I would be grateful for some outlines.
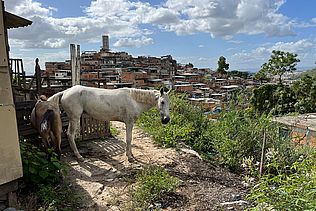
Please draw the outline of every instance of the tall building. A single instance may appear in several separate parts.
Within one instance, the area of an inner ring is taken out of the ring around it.
[[[109,52],[110,48],[109,50],[109,36],[107,35],[103,35],[102,38],[102,51]]]

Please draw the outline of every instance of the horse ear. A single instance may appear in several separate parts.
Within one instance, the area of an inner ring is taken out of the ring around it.
[[[163,86],[160,90],[161,97],[164,93],[164,89]]]

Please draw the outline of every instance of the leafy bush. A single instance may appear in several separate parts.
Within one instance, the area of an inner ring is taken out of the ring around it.
[[[21,155],[22,159],[23,171],[23,178],[26,184],[32,186],[32,185],[49,184],[53,184],[59,181],[61,176],[61,171],[65,170],[65,165],[60,162],[57,158],[57,154],[53,152],[53,150],[49,148],[49,155],[42,151],[37,147],[31,144],[24,141],[20,141]]]
[[[171,120],[168,125],[162,126],[158,113],[152,110],[146,113],[139,119],[138,124],[146,131],[153,136],[154,140],[168,146],[177,146],[178,142],[183,142],[189,145],[195,150],[210,159],[215,159],[232,170],[238,170],[240,167],[244,158],[253,156],[256,161],[260,161],[261,148],[263,136],[263,130],[265,129],[269,146],[277,146],[287,142],[280,138],[277,125],[271,123],[271,119],[266,115],[256,115],[250,110],[237,110],[233,108],[228,112],[223,112],[217,121],[211,121],[203,114],[202,109],[187,102],[183,97],[171,96],[171,103],[172,107],[171,116]]]
[[[296,102],[296,97],[294,91],[290,88],[289,87],[278,84],[279,85],[270,84],[266,84],[254,90],[253,93],[251,100],[251,103],[257,112],[261,113],[284,114],[292,112],[295,112],[295,108],[294,106]]]
[[[73,210],[78,209],[79,204],[80,200],[80,196],[78,194],[74,193],[73,192],[66,184],[61,184],[56,186],[50,185],[40,186],[38,191],[37,194],[39,196],[40,200],[41,207],[40,210]]]
[[[251,113],[243,111],[231,111],[222,115],[209,129],[213,139],[214,147],[220,157],[220,162],[232,170],[237,170],[240,166],[244,157],[255,156],[260,155],[260,148],[263,136],[262,130],[267,124],[267,118],[263,116],[262,117],[254,118]],[[258,160],[257,156],[255,159]]]
[[[265,174],[260,180],[257,185],[253,187],[248,195],[248,199],[258,204],[250,210],[315,210],[316,208],[316,153],[313,149],[312,152],[302,154],[295,162],[285,168],[284,169],[284,164],[279,161],[277,152],[271,153],[267,166],[267,168],[278,170],[274,172]]]
[[[297,101],[295,104],[295,110],[300,113],[306,113],[315,112],[316,110],[316,77],[311,77],[307,75],[305,75],[298,81],[293,84],[292,88],[295,93]]]
[[[306,75],[301,78],[301,80],[297,81],[290,87],[279,84],[278,85],[268,84],[262,86],[254,90],[251,100],[251,104],[256,111],[260,113],[285,114],[293,112],[305,113],[316,112],[316,77],[313,78],[307,75]]]
[[[168,146],[177,146],[178,142],[183,142],[192,146],[194,149],[199,150],[206,147],[207,149],[210,148],[205,146],[200,142],[209,142],[208,135],[204,134],[209,123],[208,119],[205,117],[201,108],[197,106],[193,106],[186,101],[184,95],[179,96],[171,95],[170,97],[171,105],[170,122],[166,125],[162,125],[160,119],[159,113],[154,109],[150,110],[150,111],[143,114],[139,119],[137,123],[142,128],[147,132],[152,135],[155,141],[163,145]]]
[[[132,193],[133,210],[137,209],[138,210],[147,210],[150,204],[156,202],[161,199],[164,195],[175,191],[179,184],[179,180],[176,178],[169,175],[167,171],[160,167],[155,166],[151,166],[146,168],[139,173],[136,178],[136,187]]]

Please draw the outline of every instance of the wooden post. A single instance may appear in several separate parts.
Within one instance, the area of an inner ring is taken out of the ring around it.
[[[261,178],[263,172],[263,168],[265,155],[265,151],[266,139],[266,131],[264,127],[263,131],[263,135],[262,148],[261,159],[259,171],[260,175]]]
[[[100,69],[97,69],[97,75],[98,83],[97,81],[98,85],[98,88],[100,88]]]
[[[39,60],[40,59],[36,58],[35,63],[36,63],[35,66],[36,82],[37,90],[37,92],[40,96],[41,92],[41,70],[39,64]]]
[[[76,48],[75,44],[70,44],[70,51],[71,63],[72,81],[72,86],[80,84],[80,45],[77,45],[77,50],[76,52]]]
[[[80,85],[80,45],[77,45],[76,61],[76,85]]]
[[[26,80],[25,73],[22,61],[22,59],[20,60],[21,64],[22,76],[23,84],[23,88],[26,89]]]
[[[51,83],[49,74],[47,74],[47,88],[50,89],[51,85]]]
[[[75,44],[70,44],[70,50],[71,66],[71,71],[72,85],[73,87],[76,83],[76,71],[75,73],[76,67],[75,51]]]

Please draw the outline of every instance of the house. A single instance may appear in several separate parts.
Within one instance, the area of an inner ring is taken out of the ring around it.
[[[315,147],[316,147],[316,113],[307,113],[309,114],[304,114],[296,116],[287,116],[277,117],[273,119],[273,121],[281,124],[282,125],[280,129],[280,130],[284,136],[288,136],[292,138],[295,142],[308,145]]]
[[[67,70],[57,69],[59,70],[55,70],[55,77],[56,79],[65,78],[71,79],[71,70]]]

